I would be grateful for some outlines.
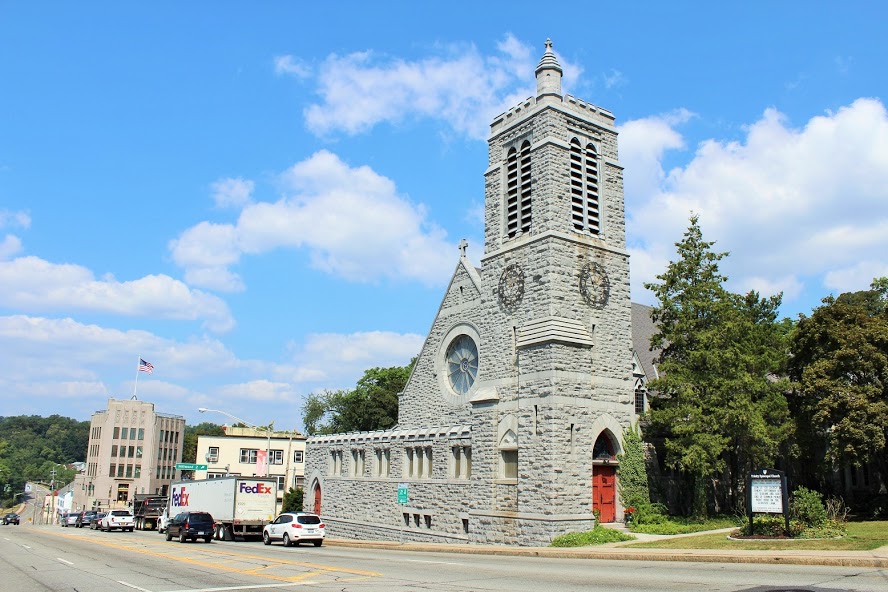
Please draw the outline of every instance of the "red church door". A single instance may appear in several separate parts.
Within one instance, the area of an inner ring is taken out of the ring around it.
[[[321,510],[321,487],[319,483],[315,486],[314,497],[314,513],[320,516]]]
[[[593,510],[597,510],[600,512],[599,517],[600,522],[605,523],[615,522],[616,516],[615,510],[616,486],[616,467],[612,466],[595,466],[593,470],[592,490],[593,502]]]

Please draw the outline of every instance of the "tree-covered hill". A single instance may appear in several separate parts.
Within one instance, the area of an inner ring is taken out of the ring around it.
[[[25,482],[30,480],[50,482],[52,468],[56,468],[56,483],[66,483],[73,479],[75,471],[66,469],[63,465],[86,460],[90,422],[77,420],[57,415],[48,417],[26,416],[0,417],[0,505],[10,505],[15,494],[23,491]]]

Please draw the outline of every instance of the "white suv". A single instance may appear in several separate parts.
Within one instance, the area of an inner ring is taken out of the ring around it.
[[[134,514],[129,510],[120,509],[122,510],[110,510],[102,519],[100,526],[101,531],[110,531],[116,529],[123,531],[128,531],[132,532],[134,529]]]
[[[265,545],[270,545],[272,541],[279,540],[286,546],[310,541],[316,546],[321,546],[325,536],[325,525],[316,514],[300,512],[294,513],[284,513],[280,515],[272,522],[266,525],[263,530],[263,541]]]

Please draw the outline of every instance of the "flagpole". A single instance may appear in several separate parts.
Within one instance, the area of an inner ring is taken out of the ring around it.
[[[137,368],[134,386],[134,391],[132,399],[136,401],[136,395],[138,380],[140,369],[140,363],[141,359],[140,355],[141,354],[137,355]]]

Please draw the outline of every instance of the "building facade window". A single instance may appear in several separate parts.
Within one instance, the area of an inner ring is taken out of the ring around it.
[[[279,492],[281,492],[285,491],[286,480],[286,476],[281,475],[276,477],[277,479],[277,488]]]
[[[219,458],[219,447],[209,447],[206,460],[209,462],[214,463],[218,462]]]
[[[304,452],[302,451],[294,451],[293,456],[293,462],[297,463],[301,463],[304,462]]]
[[[635,391],[635,413],[639,415],[643,414],[645,411],[645,391],[641,388],[637,388]]]
[[[120,428],[118,427],[114,427],[113,430],[113,435],[112,439],[116,440],[119,439]]]
[[[353,449],[351,455],[352,455],[351,472],[351,477],[362,477],[364,474],[365,453],[363,449]]]
[[[451,447],[451,466],[450,477],[456,479],[469,479],[471,475],[471,446],[458,445]]]
[[[416,446],[418,447],[409,447],[405,449],[405,468],[404,475],[406,478],[417,479],[429,478],[432,473],[432,447]]]
[[[222,478],[226,476],[226,474],[221,472],[208,472],[207,475],[207,479],[215,479]]]
[[[570,164],[572,221],[575,230],[596,235],[600,233],[599,182],[598,164],[599,160],[597,151],[591,141],[583,148],[578,138],[572,138],[570,145]]]
[[[342,471],[342,450],[330,450],[330,460],[329,471],[331,476],[340,476]]]
[[[256,464],[258,451],[257,449],[240,449],[239,464]]]
[[[284,465],[284,450],[271,450],[270,453],[271,464],[276,465]]]
[[[125,427],[121,429],[121,440],[127,440],[128,438],[128,428]]]
[[[509,238],[514,238],[530,231],[531,227],[531,169],[530,142],[525,140],[520,147],[513,147],[508,150],[506,162],[506,218],[505,223],[506,233]]]
[[[390,475],[390,449],[384,448],[378,448],[375,452],[375,476],[381,478],[388,478]]]
[[[518,474],[518,449],[500,449],[500,479],[517,480]]]

